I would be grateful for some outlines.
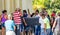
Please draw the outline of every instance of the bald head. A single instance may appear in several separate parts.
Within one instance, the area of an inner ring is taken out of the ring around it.
[[[12,15],[10,13],[8,16],[9,21],[10,20],[12,20]]]

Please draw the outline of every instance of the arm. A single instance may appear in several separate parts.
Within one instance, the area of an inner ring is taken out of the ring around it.
[[[15,32],[16,28],[16,27],[14,22],[14,20],[12,25],[14,29]]]
[[[28,10],[28,17],[32,17],[31,16],[29,9]]]
[[[27,24],[24,18],[23,17],[23,21],[25,25],[26,27],[27,25]]]
[[[46,20],[44,20],[44,30],[46,33]]]
[[[1,21],[1,14],[0,16],[0,23]]]
[[[54,23],[52,27],[52,31],[53,31],[56,25],[56,21],[54,21]]]
[[[46,24],[45,22],[44,27],[45,33],[46,31]]]
[[[16,26],[14,26],[14,32],[16,30]]]
[[[30,16],[30,12],[28,8],[28,13]]]

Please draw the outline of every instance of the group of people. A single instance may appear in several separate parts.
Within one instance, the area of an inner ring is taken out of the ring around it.
[[[25,17],[30,18],[31,17],[35,18],[39,18],[39,23],[42,25],[35,25],[34,28],[34,35],[58,35],[58,34],[60,31],[60,11],[56,16],[56,12],[54,10],[50,16],[47,11],[45,10],[47,9],[42,9],[42,11],[40,13],[38,9],[34,11],[36,12],[32,13],[31,15],[28,8],[28,12],[25,10],[23,10],[23,14],[20,8],[18,8],[15,10],[16,11],[12,13],[7,15],[7,10],[3,10],[1,15],[0,16],[0,21],[2,29],[2,35],[5,35],[5,31],[6,31],[6,35],[28,35],[32,35],[32,30],[31,29],[27,24],[24,18]],[[37,29],[36,31],[35,33],[35,29]],[[27,34],[27,33],[28,33],[29,34]]]

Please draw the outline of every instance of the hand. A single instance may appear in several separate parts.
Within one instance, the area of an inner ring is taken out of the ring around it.
[[[28,10],[29,12],[29,9]]]
[[[46,29],[44,29],[44,32],[46,32]]]
[[[25,25],[26,26],[27,26],[26,22]]]
[[[52,33],[54,31],[53,27],[52,29]]]

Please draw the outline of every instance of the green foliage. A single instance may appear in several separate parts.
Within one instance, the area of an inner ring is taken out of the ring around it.
[[[50,12],[54,11],[52,10],[59,11],[60,11],[59,8],[60,10],[60,0],[33,0],[32,6],[33,5],[40,5],[44,6],[44,9],[45,7],[50,14],[52,14]],[[43,7],[42,6],[42,8],[43,8]],[[39,9],[40,9],[40,8],[39,7]]]

